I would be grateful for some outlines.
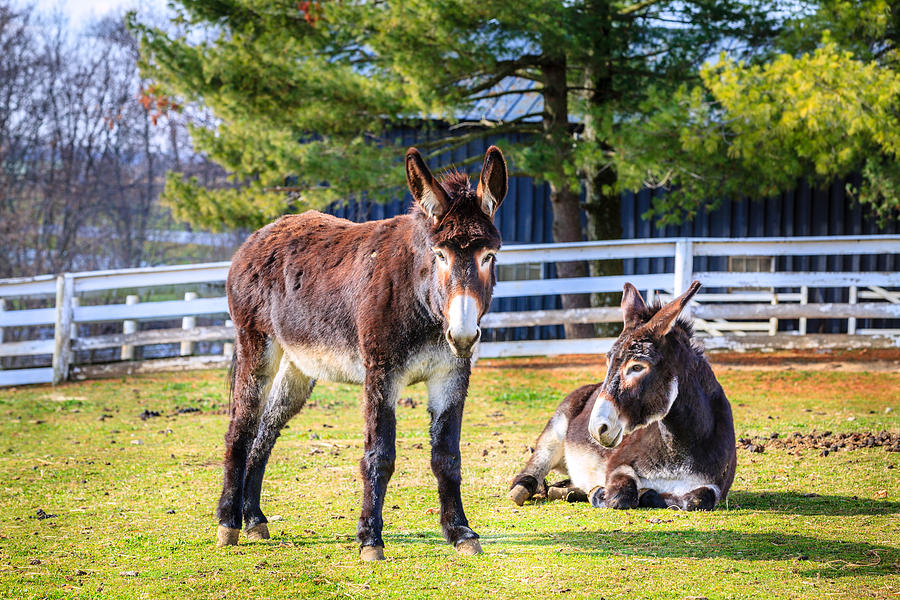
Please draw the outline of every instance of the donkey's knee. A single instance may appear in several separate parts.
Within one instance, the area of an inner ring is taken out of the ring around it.
[[[394,446],[379,448],[365,451],[360,464],[362,475],[370,480],[389,480],[393,474],[395,468],[396,452]]]
[[[604,495],[604,503],[606,507],[616,509],[627,509],[636,508],[639,504],[639,494],[636,480],[633,475],[633,470],[629,467],[619,467],[610,473],[607,479]]]
[[[548,493],[548,489],[545,481],[540,481],[531,474],[524,473],[520,473],[512,482],[508,497],[512,501],[519,506],[523,506],[524,502],[539,493]]]
[[[701,510],[714,510],[717,500],[715,491],[708,487],[700,487],[682,496],[679,503],[681,508],[688,511]]]
[[[639,507],[644,508],[666,508],[675,504],[671,499],[663,495],[652,489],[647,489],[640,493],[639,503]]]
[[[431,466],[433,474],[443,483],[461,484],[461,455],[458,453],[443,451],[434,446],[432,453],[431,460]]]

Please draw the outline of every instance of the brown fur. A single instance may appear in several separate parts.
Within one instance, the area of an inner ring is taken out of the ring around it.
[[[565,398],[539,438],[531,460],[513,482],[513,499],[519,503],[526,492],[534,494],[549,471],[555,469],[572,476],[571,485],[578,488],[594,505],[621,508],[674,506],[684,509],[711,509],[728,494],[737,467],[731,408],[702,351],[692,344],[692,326],[677,316],[700,286],[696,281],[687,293],[666,306],[646,306],[637,291],[627,283],[622,303],[625,328],[609,353],[606,380],[579,388]]]
[[[459,492],[459,430],[469,376],[471,348],[478,338],[477,322],[452,331],[451,305],[457,295],[473,298],[479,314],[462,310],[460,319],[480,319],[489,306],[494,283],[492,255],[500,246],[500,235],[493,223],[496,206],[484,211],[483,192],[502,202],[506,184],[506,168],[500,151],[493,147],[487,152],[482,177],[494,186],[472,190],[465,175],[453,172],[439,181],[432,176],[418,152],[411,148],[406,158],[408,184],[416,202],[410,213],[390,219],[359,224],[312,211],[282,218],[252,234],[235,254],[227,281],[229,305],[236,332],[231,421],[226,437],[225,476],[219,507],[219,523],[226,528],[239,528],[242,520],[250,531],[266,521],[258,505],[265,464],[280,429],[303,405],[318,377],[364,385],[365,453],[360,466],[365,488],[357,538],[364,547],[383,547],[381,514],[387,483],[393,471],[395,426],[394,403],[401,386],[423,380],[429,384],[429,409],[432,414],[432,462],[441,495],[443,532],[452,543],[477,538],[464,517]]]

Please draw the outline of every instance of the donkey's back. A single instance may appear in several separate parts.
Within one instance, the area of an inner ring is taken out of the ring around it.
[[[394,267],[389,279],[392,284],[413,284],[402,280],[411,273],[401,267],[411,263],[410,255],[414,228],[410,215],[359,224],[315,211],[283,217],[252,234],[234,255],[227,282],[227,292],[231,316],[236,328],[246,328],[274,338],[289,345],[319,346],[333,349],[358,346],[358,320],[363,298],[378,300],[378,286],[385,287],[386,261],[381,257],[390,257],[390,266]]]

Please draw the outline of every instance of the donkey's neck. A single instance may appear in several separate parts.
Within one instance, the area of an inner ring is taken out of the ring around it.
[[[686,348],[676,357],[677,394],[668,413],[659,423],[664,438],[677,441],[682,444],[691,444],[708,438],[714,431],[713,414],[710,407],[709,382],[716,380],[706,359],[691,348]]]
[[[415,292],[422,310],[422,316],[431,323],[440,323],[442,319],[441,308],[437,299],[435,269],[433,255],[430,242],[430,228],[429,219],[419,211],[415,211],[411,216],[413,221],[412,232],[412,272],[415,273],[416,288]]]

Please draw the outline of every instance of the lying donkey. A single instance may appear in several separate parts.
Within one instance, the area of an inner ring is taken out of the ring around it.
[[[590,501],[593,506],[626,509],[640,506],[656,508],[675,507],[686,510],[710,510],[729,493],[737,464],[731,407],[701,350],[692,345],[692,326],[677,316],[701,286],[696,280],[684,294],[662,307],[657,303],[648,307],[632,284],[625,284],[622,305],[625,326],[608,355],[608,370],[604,382],[580,387],[564,399],[538,439],[533,456],[514,481],[509,496],[519,506],[543,487],[544,477],[553,469],[571,478],[547,490],[548,497]]]

